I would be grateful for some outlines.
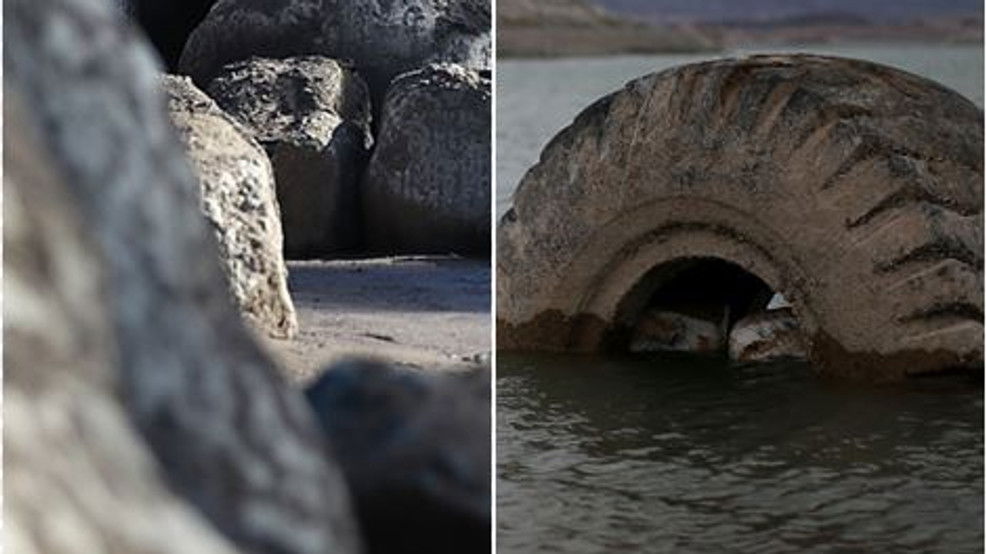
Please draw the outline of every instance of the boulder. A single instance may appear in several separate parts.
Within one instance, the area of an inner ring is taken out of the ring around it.
[[[38,141],[66,185],[66,201],[76,207],[103,267],[114,366],[120,382],[115,389],[134,428],[155,459],[169,490],[243,552],[294,554],[350,553],[361,549],[345,481],[301,396],[284,383],[231,302],[215,239],[200,211],[200,187],[168,118],[156,58],[139,36],[124,30],[122,16],[107,0],[10,0],[4,4],[6,47],[4,51],[5,93],[17,92],[40,134]],[[154,535],[170,551],[199,551],[177,546],[181,533]],[[104,513],[119,519],[126,508],[116,506]],[[117,483],[112,465],[97,469]],[[91,552],[68,535],[75,552]],[[165,522],[155,520],[149,531],[166,530]],[[80,501],[66,496],[59,503]]]
[[[372,142],[370,127],[370,107],[366,84],[353,71],[328,58],[310,56],[282,60],[255,58],[226,66],[208,88],[208,93],[228,113],[243,123],[267,150],[274,167],[284,230],[285,254],[291,258],[306,258],[351,251],[361,243],[358,189],[360,175],[365,165]]]
[[[721,325],[707,320],[671,311],[653,309],[645,312],[640,318],[633,329],[629,348],[631,352],[677,351],[681,352],[712,353],[721,351],[725,345],[725,339]]]
[[[767,361],[781,358],[808,359],[808,349],[798,321],[791,308],[780,308],[747,316],[735,323],[729,334],[729,354],[731,359],[742,362]]]
[[[140,435],[132,425],[117,393],[122,373],[116,361],[107,298],[109,291],[98,251],[60,176],[25,118],[23,106],[8,89],[4,99],[4,308],[3,312],[4,356],[4,551],[22,554],[118,553],[151,554],[190,552],[205,554],[233,554],[236,550],[195,510],[171,492]]]
[[[283,259],[281,223],[271,165],[263,149],[238,125],[186,77],[167,76],[163,79],[171,120],[178,131],[198,179],[201,192],[201,207],[219,244],[220,255],[234,301],[248,320],[259,329],[274,337],[285,338],[293,336],[297,329],[297,317],[287,286],[287,270]]]
[[[490,371],[485,369],[459,373],[427,373],[366,360],[353,360],[331,367],[305,393],[330,441],[334,444],[355,499],[358,514],[371,553],[402,552],[485,552],[490,550],[491,514],[490,468]]]
[[[376,146],[363,181],[363,203],[368,249],[382,252],[488,254],[490,247],[490,116],[491,94],[489,74],[453,65],[433,65],[404,75],[394,81],[385,102]]]
[[[409,0],[398,2],[379,0],[290,0],[275,3],[250,0],[220,0],[190,37],[181,56],[180,71],[191,76],[201,86],[205,86],[227,64],[254,56],[275,57],[315,54],[352,61],[368,82],[374,101],[380,101],[393,77],[433,62],[451,62],[473,67],[489,68],[491,63],[491,21],[489,0]]]

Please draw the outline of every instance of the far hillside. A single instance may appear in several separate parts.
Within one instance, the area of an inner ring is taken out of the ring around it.
[[[582,0],[499,0],[497,8],[498,55],[502,57],[523,57],[601,55],[626,53],[693,52],[718,49],[717,42],[694,28],[684,25],[658,26],[611,13]]]
[[[983,38],[983,0],[706,0],[699,2],[692,0],[597,0],[600,6],[615,14],[660,25],[684,24],[693,26],[708,35],[717,37],[726,46],[755,43],[795,44],[800,43],[876,41],[931,42],[981,42]]]

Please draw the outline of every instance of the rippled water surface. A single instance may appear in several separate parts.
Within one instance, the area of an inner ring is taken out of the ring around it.
[[[497,206],[500,216],[508,209],[512,192],[528,168],[535,163],[543,146],[581,111],[595,100],[622,87],[625,83],[637,77],[678,65],[710,59],[710,54],[691,55],[626,56],[584,59],[538,60],[502,60],[497,63]],[[711,57],[728,57],[754,53],[799,51],[869,60],[901,68],[937,81],[961,93],[981,107],[983,103],[983,49],[980,45],[868,44],[864,45],[832,45],[738,50]]]
[[[952,553],[983,551],[983,395],[980,387],[962,382],[925,381],[900,388],[853,387],[819,381],[801,364],[735,367],[722,360],[676,356],[612,359],[576,357],[500,355],[498,365],[498,513],[498,550],[502,552],[935,552]]]

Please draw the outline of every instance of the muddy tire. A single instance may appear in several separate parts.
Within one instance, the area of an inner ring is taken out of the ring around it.
[[[660,267],[683,259],[716,258],[738,265],[790,299],[808,337],[812,360],[824,372],[881,380],[958,368],[981,372],[983,360],[983,138],[982,111],[962,96],[933,82],[888,67],[853,60],[799,55],[723,60],[680,67],[638,79],[588,108],[550,143],[515,192],[514,207],[503,217],[498,230],[498,343],[510,349],[601,350],[644,309],[643,299],[655,290]]]

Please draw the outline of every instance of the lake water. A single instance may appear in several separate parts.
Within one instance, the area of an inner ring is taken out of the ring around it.
[[[808,368],[794,363],[736,368],[721,360],[666,356],[654,359],[599,359],[574,356],[520,357],[501,354],[498,359],[497,492],[498,551],[513,553],[544,552],[586,553],[607,552],[880,552],[983,552],[983,399],[982,390],[964,383],[925,382],[905,388],[870,388],[818,382]]]
[[[896,388],[851,386],[820,381],[802,364],[736,367],[721,359],[682,356],[601,358],[597,357],[499,354],[497,374],[497,539],[500,552],[933,552],[983,552],[983,396],[981,383],[922,381]],[[588,104],[637,76],[709,56],[666,56],[497,62],[497,202],[500,215],[509,207],[510,194],[546,142]],[[983,105],[983,53],[977,46],[870,45],[863,47],[819,47],[798,50],[869,59],[929,76]]]
[[[627,56],[603,58],[546,60],[507,60],[497,62],[497,197],[498,217],[508,209],[511,195],[523,175],[536,161],[544,145],[579,113],[596,99],[621,88],[627,82],[641,76],[678,65],[711,59],[708,54],[698,55]],[[826,45],[801,48],[741,50],[723,53],[720,57],[772,52],[807,52],[865,59],[901,68],[937,81],[961,93],[981,107],[983,103],[983,48],[975,45],[931,45],[890,44],[884,45],[849,46]]]

